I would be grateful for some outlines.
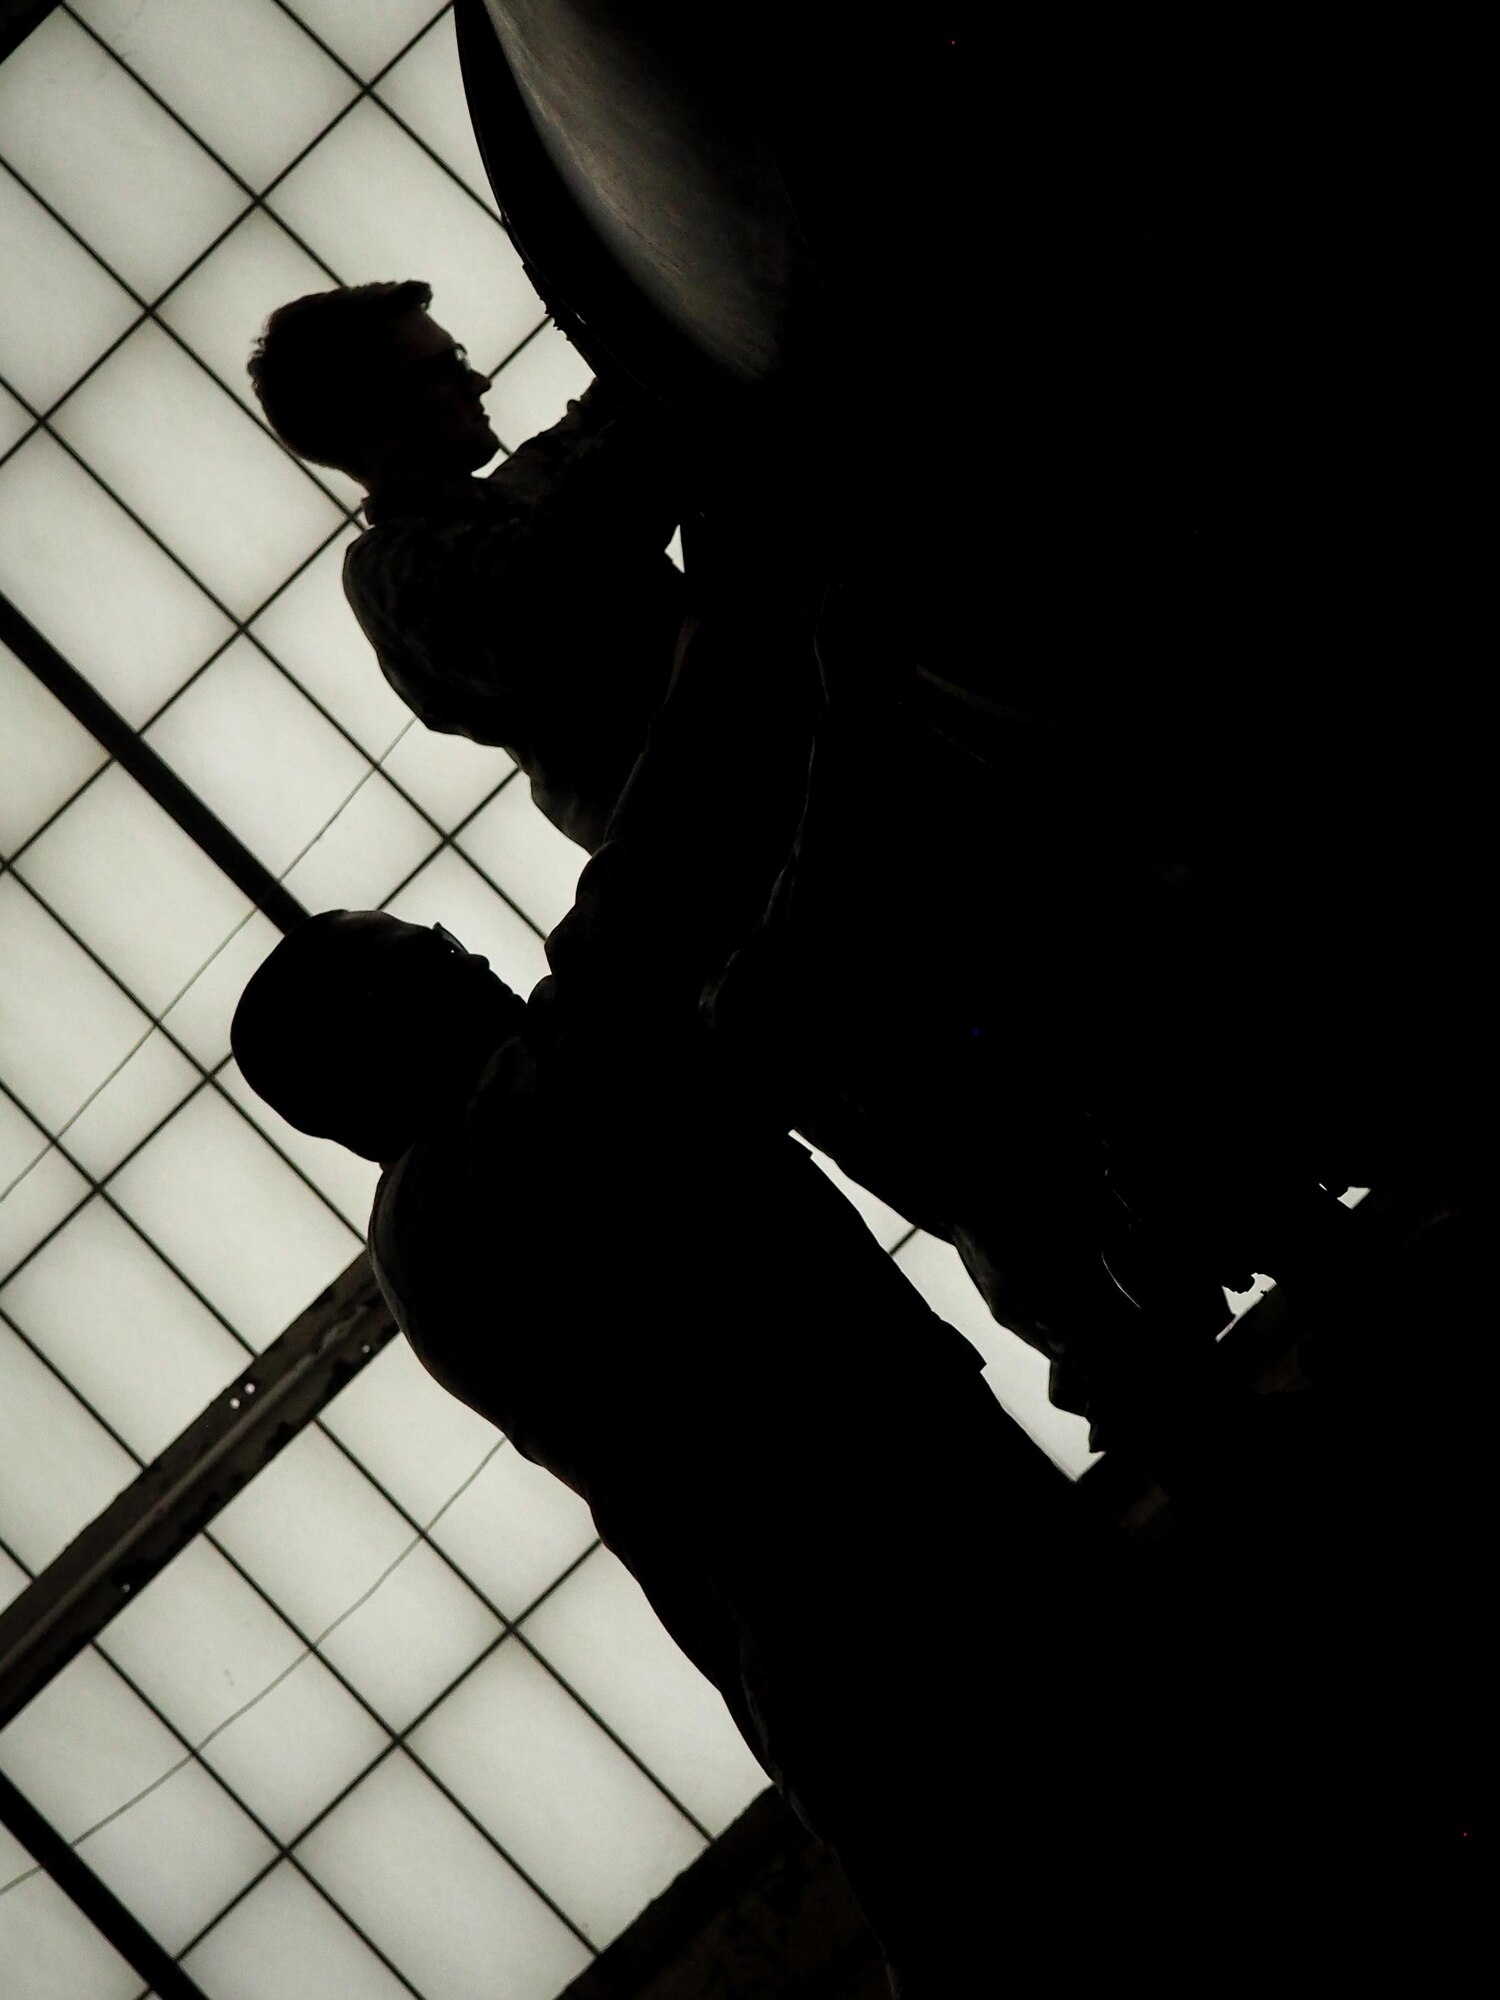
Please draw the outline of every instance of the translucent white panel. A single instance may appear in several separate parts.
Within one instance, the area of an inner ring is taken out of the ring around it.
[[[219,0],[208,10],[197,0],[155,0],[144,9],[138,0],[80,0],[74,11],[132,66],[235,172],[258,189],[319,133],[351,95],[354,85],[279,8],[262,0]]]
[[[216,1540],[263,1586],[307,1637],[318,1635],[379,1579],[413,1539],[411,1527],[330,1439],[314,1428],[303,1431],[219,1515],[212,1529]]]
[[[0,1305],[143,1459],[152,1459],[220,1393],[245,1360],[245,1351],[117,1213],[97,1198],[87,1204],[0,1294]]]
[[[310,1656],[251,1710],[231,1723],[202,1753],[206,1762],[279,1838],[290,1842],[389,1745],[389,1736],[316,1657]]]
[[[164,1785],[86,1843],[82,1854],[96,1872],[170,1952],[178,1952],[276,1855],[273,1845],[208,1772],[194,1762],[177,1771]]]
[[[98,1642],[101,1651],[123,1671],[167,1720],[195,1744],[271,1682],[303,1650],[296,1634],[202,1536],[191,1542],[106,1628]]]
[[[517,1616],[597,1541],[595,1526],[586,1504],[557,1478],[510,1447],[503,1449],[436,1525],[431,1537],[508,1616]]]
[[[541,940],[536,931],[504,903],[458,854],[445,849],[387,905],[394,915],[425,926],[440,920],[472,951],[486,956],[497,976],[525,996],[548,971]]]
[[[277,877],[332,819],[368,768],[367,762],[248,639],[238,639],[176,698],[145,734],[147,741]]]
[[[281,932],[257,910],[231,936],[165,1016],[163,1022],[204,1067],[214,1068],[229,1054],[229,1030],[234,1009],[252,973],[280,940]]]
[[[58,1223],[88,1195],[88,1183],[47,1141],[45,1134],[7,1097],[0,1093],[0,1189],[8,1190],[0,1202],[0,1279],[10,1273]]]
[[[248,899],[122,769],[113,765],[34,843],[23,863],[24,876],[60,915],[117,973],[120,979],[144,1005],[157,1010],[172,1002],[240,921],[248,906]]]
[[[431,826],[382,775],[371,775],[307,854],[285,875],[286,885],[310,910],[377,908],[436,848],[438,837]]]
[[[377,96],[411,127],[491,210],[495,211],[493,196],[476,143],[461,76],[452,13],[448,10],[382,78]]]
[[[712,1833],[719,1833],[767,1786],[766,1776],[739,1735],[718,1692],[685,1657],[668,1636],[634,1579],[613,1555],[601,1547],[526,1620],[523,1629],[529,1639]]]
[[[462,1800],[501,1843],[601,1949],[702,1850],[705,1842],[687,1820],[529,1653],[514,1642],[501,1646],[412,1735],[409,1746]]]
[[[446,832],[468,816],[517,766],[503,750],[475,743],[468,738],[431,731],[420,725],[406,733],[382,763],[389,774]]]
[[[14,1601],[28,1585],[29,1579],[27,1572],[4,1551],[0,1549],[0,1610]],[[0,1880],[6,1879],[0,1873]]]
[[[276,1156],[240,1114],[214,1092],[202,1092],[116,1176],[111,1189],[119,1203],[242,1335],[258,1349],[277,1336],[350,1262],[360,1247],[358,1238]]]
[[[6,646],[0,643],[0,855],[8,857],[108,758],[101,747]]]
[[[184,1968],[214,2000],[410,2000],[410,1989],[394,1976],[327,1901],[290,1865],[282,1863],[260,1883],[184,1958]]]
[[[0,1012],[0,1073],[46,1127],[55,1131],[124,1057],[149,1026],[148,1019],[12,875],[0,880],[0,929],[7,971],[5,1006]],[[29,878],[32,856],[39,855],[49,836],[44,835],[23,865]]]
[[[341,0],[294,0],[295,10],[313,32],[366,81],[382,69],[447,6],[436,0],[364,0],[354,9]]]
[[[10,451],[26,434],[33,426],[33,419],[25,407],[6,389],[0,384],[0,457]]]
[[[56,414],[53,427],[167,543],[191,571],[238,616],[249,616],[342,519],[340,510],[218,384],[160,329],[148,324],[136,331]]]
[[[45,1873],[38,1873],[0,1898],[0,1964],[6,1971],[6,2000],[135,2000],[141,1989],[140,1977]],[[35,1866],[27,1850],[4,1829],[0,1827],[0,1887]]]
[[[1087,1446],[1088,1424],[1083,1418],[1055,1408],[1047,1399],[1049,1364],[1046,1357],[997,1324],[969,1279],[955,1248],[921,1231],[897,1252],[894,1259],[934,1312],[959,1329],[985,1357],[985,1378],[1004,1408],[1069,1477],[1077,1478],[1097,1456]]]
[[[403,1730],[455,1680],[497,1636],[499,1624],[469,1588],[424,1544],[410,1554],[369,1600],[323,1644],[322,1651],[394,1730]]]
[[[34,1572],[47,1564],[136,1474],[139,1467],[7,1325],[0,1324],[0,1536]]]
[[[451,2000],[552,2000],[590,1961],[590,1952],[400,1750],[390,1757],[300,1845],[299,1858],[421,1992]]]
[[[282,591],[253,624],[254,633],[309,693],[354,736],[371,757],[386,753],[413,718],[387,682],[344,597],[341,578],[344,553],[355,531],[349,531],[323,552]]]
[[[0,588],[131,723],[141,723],[233,629],[223,614],[54,440],[38,432],[0,468]]]
[[[73,384],[84,368],[138,316],[140,307],[10,174],[0,170],[0,269],[25,273],[25,308],[0,315],[0,371],[36,408],[45,410]]]
[[[66,219],[102,258],[144,297],[154,297],[245,205],[244,193],[105,51],[60,10],[40,24],[0,68],[0,121],[7,159]]]
[[[384,1348],[323,1413],[325,1426],[344,1442],[415,1520],[425,1524],[481,1462],[498,1435],[494,1427],[438,1385],[421,1366],[405,1339],[398,1338]]]
[[[73,1840],[161,1777],[182,1756],[181,1744],[92,1646],[79,1653],[0,1733],[0,1765],[65,1839]]]
[[[372,101],[358,106],[272,194],[269,204],[348,284],[394,278],[420,277],[434,286],[434,313],[470,350],[477,366],[490,372],[543,317],[543,308],[502,228]]]
[[[158,1031],[152,1033],[67,1129],[66,1144],[71,1155],[94,1177],[103,1180],[136,1144],[169,1115],[201,1081],[201,1073]]]
[[[460,847],[511,897],[544,933],[550,933],[573,905],[578,877],[588,859],[587,852],[553,826],[531,799],[529,789],[519,780],[508,783],[458,836]]]
[[[846,1198],[859,1212],[883,1248],[890,1250],[909,1233],[911,1226],[907,1220],[866,1189],[843,1173],[833,1161],[813,1148],[809,1148],[816,1163]]]
[[[510,449],[562,419],[569,400],[582,396],[593,378],[587,363],[561,332],[548,321],[496,377],[485,401],[495,432]]]
[[[174,328],[246,406],[259,415],[259,407],[247,373],[248,356],[268,317],[279,306],[305,294],[329,289],[335,281],[275,220],[258,208],[244,217],[206,259],[169,293],[159,310],[159,317]],[[362,491],[344,475],[318,467],[318,477],[353,505]]]
[[[294,1129],[252,1091],[232,1060],[218,1078],[226,1092],[297,1166],[326,1194],[349,1224],[361,1236],[365,1233],[380,1168],[330,1141],[312,1138]]]

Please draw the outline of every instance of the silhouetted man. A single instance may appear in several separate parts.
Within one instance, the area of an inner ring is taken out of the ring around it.
[[[409,280],[340,289],[295,300],[272,315],[249,363],[251,378],[272,428],[298,456],[345,471],[365,487],[368,529],[345,554],[345,592],[392,688],[428,727],[505,748],[527,773],[536,803],[564,833],[593,851],[668,684],[683,608],[683,579],[664,552],[682,504],[659,437],[595,383],[554,427],[523,444],[486,477],[476,476],[500,446],[481,403],[488,384],[450,334],[429,316],[430,286]]]
[[[247,988],[234,1021],[235,1050],[250,1083],[295,1124],[384,1163],[368,1237],[380,1283],[418,1354],[435,1377],[581,1494],[678,1642],[720,1689],[750,1747],[841,1857],[874,1926],[915,1994],[955,1995],[986,1949],[994,1883],[1027,1881],[1043,1896],[1092,1866],[1056,1750],[997,1717],[1023,1682],[1082,1715],[1093,1623],[1109,1611],[1107,1564],[1072,1510],[1063,1481],[997,1409],[966,1343],[937,1320],[772,1113],[740,1096],[696,1022],[704,965],[720,948],[704,899],[714,855],[670,836],[677,819],[650,796],[649,758],[547,952],[554,974],[523,1002],[451,937],[374,913],[326,912],[283,941]],[[1075,1749],[1100,1774],[1116,1732],[1101,1691]],[[713,818],[713,758],[680,810]]]

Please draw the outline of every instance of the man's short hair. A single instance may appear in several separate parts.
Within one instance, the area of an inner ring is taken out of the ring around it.
[[[247,369],[265,416],[278,437],[299,457],[359,476],[372,407],[389,387],[392,373],[391,329],[403,316],[430,307],[432,287],[421,280],[376,282],[307,295],[281,307],[271,314],[250,357]]]
[[[367,1014],[358,1003],[361,953],[339,926],[340,910],[312,917],[283,938],[245,987],[231,1024],[231,1044],[238,1066],[253,1090],[296,1128],[311,1135],[333,1139],[372,1160],[381,1159],[386,1119],[378,1091],[379,1061]]]

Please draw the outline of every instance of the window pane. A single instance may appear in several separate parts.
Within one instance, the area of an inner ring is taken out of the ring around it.
[[[499,1634],[499,1623],[468,1587],[424,1544],[411,1553],[363,1606],[323,1643],[321,1651],[394,1730],[402,1730],[443,1693]]]
[[[160,1778],[182,1756],[182,1746],[92,1645],[67,1664],[0,1733],[0,1766],[63,1837],[71,1841]]]
[[[145,298],[153,297],[246,206],[246,196],[114,60],[60,9],[37,27],[0,68],[0,122],[6,159],[121,277]]]
[[[205,1091],[189,1103],[115,1178],[111,1189],[119,1203],[225,1317],[258,1350],[270,1342],[351,1262],[360,1241],[276,1156],[245,1120],[215,1093]]]
[[[501,226],[427,157],[375,103],[358,106],[270,196],[270,206],[349,283],[418,276],[433,285],[435,317],[469,348],[477,366],[489,372],[541,321],[545,312]]]
[[[388,1344],[325,1411],[323,1421],[416,1520],[425,1525],[481,1462],[498,1437],[495,1428],[438,1385],[422,1367],[404,1337]]]
[[[569,400],[580,397],[593,379],[588,364],[561,332],[548,322],[496,377],[485,401],[496,434],[511,449],[563,418]]]
[[[126,1055],[149,1026],[149,1020],[11,874],[0,882],[0,926],[7,968],[6,1004],[0,1012],[0,1073],[47,1129],[56,1132]]]
[[[354,1603],[404,1551],[412,1540],[412,1528],[331,1440],[314,1427],[299,1434],[218,1516],[213,1531],[216,1540],[247,1569],[309,1637],[321,1632]]]
[[[517,767],[505,751],[460,736],[438,733],[419,725],[406,733],[382,763],[391,777],[445,830],[450,830],[477,808]]]
[[[248,906],[245,896],[125,772],[113,765],[34,843],[21,866],[25,877],[60,915],[108,963],[142,1004],[156,1010],[172,1002],[240,921]]]
[[[148,324],[132,335],[54,416],[54,427],[236,616],[248,616],[337,525],[341,512],[239,406],[159,328]]]
[[[508,1616],[518,1616],[598,1540],[587,1505],[561,1481],[508,1446],[493,1459],[471,1488],[461,1495],[432,1531],[432,1538]]]
[[[833,1161],[813,1148],[808,1148],[815,1162],[845,1197],[858,1211],[884,1249],[891,1251],[910,1232],[911,1226],[907,1219],[842,1172]]]
[[[137,2000],[141,1987],[140,1977],[45,1873],[35,1875],[0,1898],[0,1963],[7,1968],[7,2000]],[[0,1827],[0,1888],[35,1865],[29,1852],[4,1829]]]
[[[81,0],[75,11],[152,86],[235,172],[258,189],[319,133],[353,93],[353,84],[280,9],[261,0],[219,0],[208,10],[197,0],[155,0],[145,9],[138,0]]]
[[[191,684],[146,731],[146,740],[278,878],[329,822],[369,768],[365,759],[247,639],[238,639]]]
[[[228,1725],[203,1752],[204,1759],[280,1840],[294,1840],[320,1811],[359,1777],[388,1746],[391,1738],[316,1657],[306,1657],[256,1705]],[[258,1692],[253,1686],[241,1698]]]
[[[310,292],[327,290],[336,279],[313,260],[264,210],[254,210],[238,223],[221,244],[168,295],[160,310],[160,318],[175,329],[248,408],[260,412],[247,372],[248,356],[269,315],[280,305]],[[352,499],[360,491],[341,475],[320,468],[318,476]]]
[[[46,1235],[88,1196],[88,1183],[47,1140],[45,1134],[6,1096],[0,1093],[0,1188],[7,1190],[0,1204],[0,1280],[9,1275]]]
[[[139,1467],[7,1325],[0,1324],[0,1536],[34,1572],[47,1565],[135,1476]]]
[[[0,1293],[0,1306],[145,1461],[153,1458],[213,1400],[246,1362],[246,1351],[108,1204],[95,1198]]]
[[[1047,1400],[1048,1359],[995,1322],[964,1270],[956,1249],[920,1231],[895,1254],[895,1260],[932,1309],[963,1333],[985,1357],[985,1379],[1005,1409],[1070,1477],[1077,1478],[1097,1456],[1087,1448],[1087,1420],[1056,1408]]]
[[[307,26],[364,80],[368,80],[393,59],[438,14],[447,10],[441,0],[363,0],[358,8],[350,8],[341,0],[295,0],[294,9]]]
[[[460,71],[451,9],[382,77],[377,95],[413,129],[494,213],[495,203],[474,136]]]
[[[431,826],[379,773],[371,774],[309,851],[287,872],[286,885],[310,911],[338,908],[363,909],[379,907],[436,848],[438,837]]]
[[[459,835],[459,846],[522,908],[543,933],[550,933],[573,905],[579,875],[588,858],[587,852],[553,826],[518,781],[506,785]]]
[[[734,1726],[721,1696],[672,1642],[632,1576],[613,1555],[601,1547],[524,1622],[526,1636],[699,1819],[717,1835],[766,1787],[767,1779]]]
[[[499,1992],[509,2000],[552,2000],[590,1961],[590,1953],[400,1750],[390,1757],[300,1845],[299,1856],[323,1885],[422,1992],[454,2000],[485,2000]]]
[[[11,310],[0,317],[0,371],[37,409],[46,409],[72,385],[86,366],[139,316],[140,307],[7,171],[0,170],[0,269],[25,274],[25,310]]]
[[[469,950],[486,956],[499,977],[524,996],[548,971],[539,934],[497,896],[459,855],[444,849],[388,906],[394,915],[425,926],[440,920],[459,937]]]
[[[165,1025],[204,1067],[213,1069],[229,1055],[229,1030],[234,1009],[251,975],[280,939],[281,932],[256,910],[227,939],[165,1016]]]
[[[108,760],[105,751],[7,647],[0,643],[0,854],[8,858],[88,777]]]
[[[219,1074],[218,1080],[225,1093],[246,1112],[253,1123],[327,1196],[354,1231],[364,1237],[380,1171],[377,1166],[329,1140],[310,1137],[294,1129],[251,1090],[233,1060]]]
[[[125,1672],[147,1700],[186,1737],[196,1744],[289,1666],[303,1650],[296,1634],[202,1536],[179,1553],[106,1628],[98,1642],[101,1652]]]
[[[505,1848],[601,1949],[703,1849],[705,1843],[691,1825],[527,1650],[512,1642],[501,1646],[412,1735],[410,1748],[446,1782]]]
[[[283,1862],[252,1890],[184,1960],[184,1969],[216,2000],[410,2000],[410,1989],[393,1975],[335,1910],[294,1868]]]
[[[132,723],[142,722],[233,629],[209,599],[53,439],[38,432],[0,468],[0,587],[66,658]]]
[[[67,1150],[91,1176],[102,1181],[146,1135],[164,1121],[201,1081],[201,1073],[159,1031],[151,1033],[69,1126],[66,1135]]]
[[[349,530],[302,571],[252,624],[256,636],[307,691],[346,728],[372,757],[382,757],[414,718],[386,682],[373,653],[344,598],[341,579],[344,553],[355,531]]]

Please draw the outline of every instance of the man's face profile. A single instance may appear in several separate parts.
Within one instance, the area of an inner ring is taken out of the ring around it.
[[[387,412],[392,429],[440,470],[470,473],[487,463],[499,446],[481,402],[490,385],[487,378],[471,366],[466,353],[449,332],[421,309],[402,315],[389,329],[393,405]]]

